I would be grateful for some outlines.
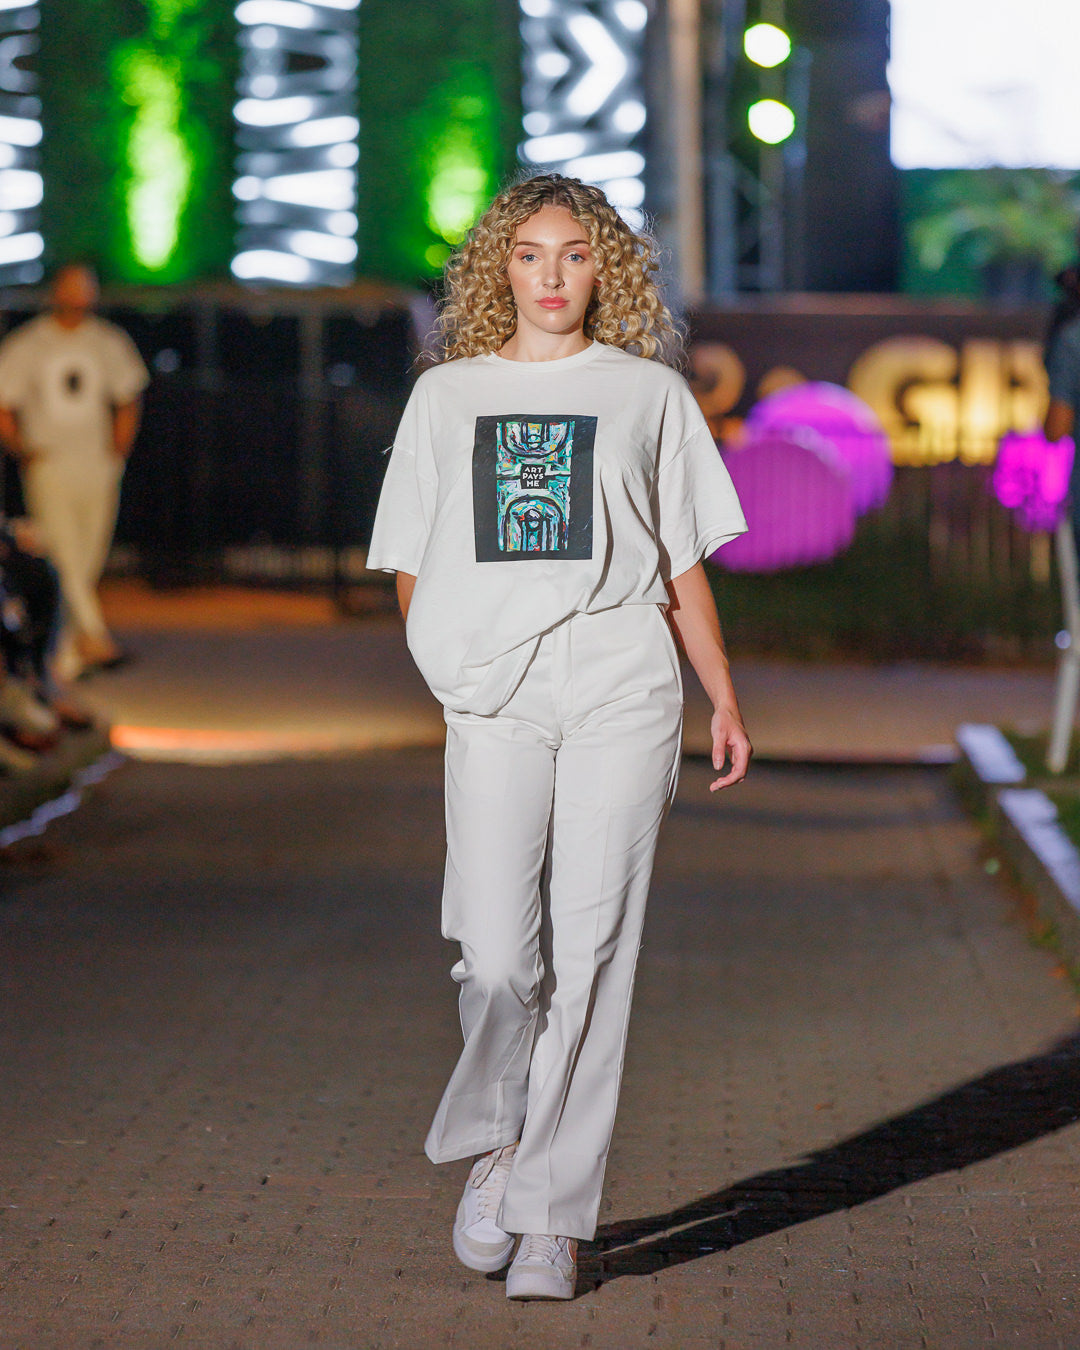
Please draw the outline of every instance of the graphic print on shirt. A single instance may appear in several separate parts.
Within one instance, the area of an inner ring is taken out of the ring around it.
[[[75,425],[100,416],[108,401],[100,372],[84,353],[60,351],[46,354],[37,371],[37,393],[43,414],[53,423]]]
[[[597,421],[596,416],[517,414],[479,417],[476,421],[473,461],[473,497],[476,558],[477,562],[549,559],[584,559],[592,557],[593,477],[593,450]]]

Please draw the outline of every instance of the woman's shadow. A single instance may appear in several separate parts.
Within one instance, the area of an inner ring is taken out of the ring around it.
[[[620,1276],[648,1275],[876,1198],[925,1178],[976,1163],[1044,1136],[1080,1119],[1080,1030],[1039,1055],[992,1070],[933,1099],[791,1165],[764,1172],[665,1213],[603,1225],[593,1247],[582,1250],[578,1288],[596,1287]]]

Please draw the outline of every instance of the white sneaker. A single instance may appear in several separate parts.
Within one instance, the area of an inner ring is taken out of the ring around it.
[[[21,681],[7,675],[0,684],[0,722],[18,732],[31,735],[48,736],[55,735],[60,729],[60,722],[54,712],[39,701]]]
[[[505,1293],[509,1299],[530,1300],[572,1300],[575,1291],[577,1270],[577,1241],[571,1238],[547,1235],[525,1234],[507,1276]]]
[[[457,1212],[453,1229],[453,1249],[459,1260],[470,1269],[485,1272],[499,1271],[508,1262],[515,1239],[498,1226],[495,1220],[509,1179],[513,1157],[517,1148],[516,1142],[481,1156],[473,1165]]]
[[[17,773],[32,769],[38,764],[38,756],[9,742],[6,737],[0,736],[0,777],[9,772]]]

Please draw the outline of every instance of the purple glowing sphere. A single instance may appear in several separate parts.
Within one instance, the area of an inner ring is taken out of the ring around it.
[[[767,433],[786,435],[806,429],[815,432],[833,445],[850,470],[854,511],[859,515],[884,503],[891,487],[893,471],[888,439],[877,416],[867,404],[842,386],[824,382],[808,382],[777,391],[758,402],[747,416],[746,431],[751,440]]]
[[[1074,453],[1074,440],[1067,437],[1055,442],[1048,442],[1040,429],[1024,433],[1008,432],[1001,441],[991,481],[992,490],[1003,505],[1017,511],[1020,525],[1028,531],[1054,530],[1064,514]]]
[[[850,468],[830,441],[806,430],[786,435],[767,433],[756,437],[741,448],[722,452],[746,516],[748,531],[717,550],[712,559],[729,571],[765,573],[827,561],[847,547],[853,537],[856,517]]]

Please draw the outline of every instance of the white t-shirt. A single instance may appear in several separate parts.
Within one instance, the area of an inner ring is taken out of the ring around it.
[[[426,371],[417,382],[402,418],[381,493],[369,554],[368,567],[418,576],[406,626],[410,651],[433,692],[449,709],[484,714],[498,711],[516,688],[541,636],[575,612],[594,612],[625,604],[668,604],[665,583],[747,528],[733,486],[703,416],[682,377],[665,366],[595,342],[567,359],[516,363],[493,354],[449,362]]]
[[[135,400],[148,383],[148,372],[133,342],[121,328],[95,316],[89,316],[73,329],[64,329],[50,314],[43,314],[23,324],[0,343],[0,405],[18,413],[22,438],[28,450],[48,460],[95,457],[113,461],[112,409]]]

